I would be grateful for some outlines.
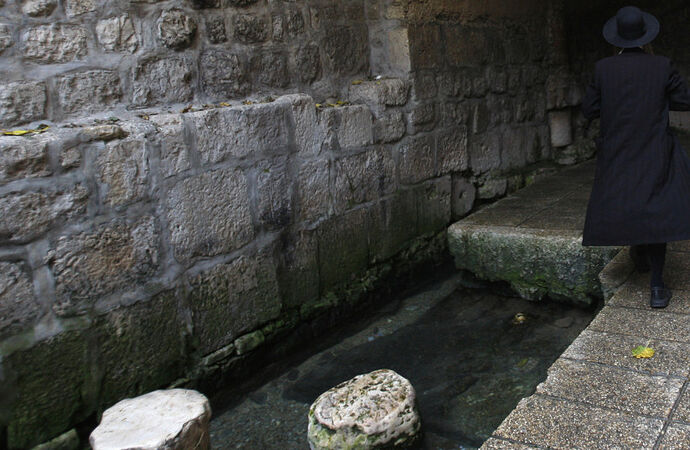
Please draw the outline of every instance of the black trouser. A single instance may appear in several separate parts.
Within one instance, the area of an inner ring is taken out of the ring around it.
[[[638,249],[639,253],[642,258],[646,258],[650,266],[651,274],[650,283],[651,287],[664,287],[663,278],[663,270],[665,262],[666,250],[666,243],[656,243],[654,244],[645,244],[636,246]]]

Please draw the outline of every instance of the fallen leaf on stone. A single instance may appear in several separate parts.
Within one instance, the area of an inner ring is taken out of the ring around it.
[[[144,120],[149,120],[149,115],[145,114],[139,114],[138,117],[142,118]]]
[[[181,113],[186,113],[191,111],[193,107],[192,105],[189,105],[187,106],[181,110]]]
[[[337,107],[338,106],[342,106],[347,105],[350,103],[346,101],[342,101],[340,100],[336,102]]]
[[[23,130],[13,130],[9,131],[5,130],[2,130],[2,134],[8,136],[22,136],[30,134],[38,133],[42,133],[46,131],[50,128],[48,125],[42,124],[35,129]]]
[[[526,322],[527,320],[527,316],[523,313],[516,313],[513,318],[511,322],[514,324],[522,324]]]
[[[244,105],[251,105],[254,103],[250,100],[246,100],[241,103]]]
[[[516,364],[518,368],[519,367],[523,367],[528,363],[529,359],[530,358],[523,358]]]
[[[111,122],[116,122],[120,121],[120,119],[116,117],[112,116],[107,119]]]
[[[220,101],[219,106],[223,107],[227,107],[232,106],[229,103],[225,102],[221,102]]]
[[[361,80],[354,80],[353,82],[352,80],[352,85],[359,85],[363,83],[363,81]]]
[[[653,349],[645,346],[639,346],[633,349],[632,348],[632,353],[635,358],[650,358],[654,356],[655,352]]]

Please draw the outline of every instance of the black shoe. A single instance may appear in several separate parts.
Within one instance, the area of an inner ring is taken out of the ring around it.
[[[642,246],[636,245],[630,247],[629,253],[632,260],[638,273],[646,273],[650,271],[650,265],[646,253],[642,250]]]
[[[670,289],[663,287],[651,287],[650,306],[653,308],[663,308],[667,307],[670,300],[672,296],[672,293]]]

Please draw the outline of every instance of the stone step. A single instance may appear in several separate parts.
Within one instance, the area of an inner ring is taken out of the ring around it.
[[[595,166],[593,161],[588,161],[537,181],[531,185],[505,198],[486,207],[450,226],[448,230],[449,247],[458,269],[468,271],[483,280],[507,282],[521,297],[532,300],[540,300],[546,297],[585,305],[589,305],[604,294],[598,275],[620,250],[620,247],[585,247],[581,245],[585,213],[593,179]]]

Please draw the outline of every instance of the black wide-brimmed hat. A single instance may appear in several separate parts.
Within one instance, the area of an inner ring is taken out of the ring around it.
[[[603,36],[607,41],[615,46],[623,48],[630,48],[642,46],[654,40],[658,34],[660,29],[659,21],[652,15],[642,11],[638,8],[633,6],[627,6],[620,9],[615,16],[608,20],[603,29]]]

